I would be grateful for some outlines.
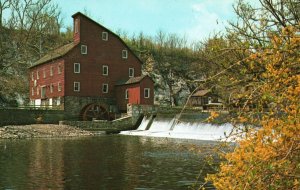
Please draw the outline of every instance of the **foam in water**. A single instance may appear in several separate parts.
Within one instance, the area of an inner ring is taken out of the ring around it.
[[[149,129],[150,130],[145,130],[151,119],[144,117],[143,121],[137,130],[131,131],[123,131],[119,134],[128,135],[142,136],[157,137],[161,137],[176,138],[185,139],[208,140],[214,140],[212,141],[225,140],[227,135],[231,134],[234,128],[233,125],[228,123],[220,125],[216,125],[205,123],[176,121],[175,118],[171,119],[161,118],[155,118],[152,124]]]
[[[181,122],[177,124],[176,124],[172,132],[173,136],[177,138],[190,138],[204,140],[218,140],[225,139],[226,135],[230,134],[233,129],[232,125],[227,123],[225,124],[220,125],[216,125],[205,123],[198,123],[192,122],[194,123],[186,122]]]

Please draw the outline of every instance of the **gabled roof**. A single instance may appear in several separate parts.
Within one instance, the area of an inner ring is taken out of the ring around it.
[[[78,12],[73,15],[71,16],[74,18],[78,15],[79,15],[87,19],[97,25],[101,27],[106,30],[106,31],[110,33],[120,40],[120,42],[122,42],[125,47],[126,45],[126,47],[138,60],[142,65],[143,63],[140,59],[131,49],[123,40],[122,38],[113,32],[109,29],[105,27],[97,22],[88,17],[82,13],[80,12]]]
[[[44,56],[33,64],[30,68],[34,67],[38,65],[42,64],[51,60],[54,60],[63,56],[66,54],[76,46],[78,44],[76,44],[72,42],[68,44],[67,44],[57,48],[58,49],[55,49],[51,51]]]
[[[64,45],[56,49],[55,49],[48,53],[40,59],[38,60],[31,66],[28,68],[31,68],[49,61],[54,60],[63,56],[69,52],[71,50],[77,45],[79,45],[72,42],[71,43]],[[93,20],[80,12],[78,12],[71,16],[74,18],[78,15],[79,15],[87,19],[97,25],[101,27],[113,35],[120,40],[123,44],[138,60],[141,64],[143,63],[139,58],[129,47],[119,36],[107,28]]]
[[[204,96],[210,92],[212,91],[210,90],[199,90],[195,92],[192,96],[193,97],[199,97]]]
[[[142,81],[145,77],[150,77],[146,75],[141,75],[143,76],[133,77],[132,77],[127,80],[121,80],[116,83],[117,86],[124,85],[126,85],[138,83]],[[150,79],[152,80],[151,77]]]

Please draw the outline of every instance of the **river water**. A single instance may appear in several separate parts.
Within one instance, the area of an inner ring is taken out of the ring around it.
[[[79,138],[28,139],[20,140],[0,140],[0,189],[5,189],[9,190],[14,189],[92,189],[111,190],[134,189],[138,190],[151,189],[188,189],[195,184],[197,188],[203,183],[203,179],[207,172],[212,172],[211,168],[204,160],[205,155],[211,154],[213,146],[217,143],[206,141],[202,141],[173,139],[132,136],[114,135]],[[207,184],[206,189],[213,189],[212,184]]]

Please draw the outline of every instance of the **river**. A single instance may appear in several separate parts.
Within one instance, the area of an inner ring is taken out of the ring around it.
[[[160,138],[133,136],[112,135],[105,136],[73,138],[43,138],[15,140],[0,140],[0,189],[10,190],[17,189],[99,189],[114,189],[118,190],[123,189],[134,189],[138,190],[151,189],[187,189],[194,184],[198,186],[203,183],[203,179],[207,172],[212,172],[211,168],[204,160],[205,155],[212,153],[212,149],[217,143],[207,141]],[[208,184],[206,189],[213,189],[212,185]],[[200,174],[199,180],[196,178]]]

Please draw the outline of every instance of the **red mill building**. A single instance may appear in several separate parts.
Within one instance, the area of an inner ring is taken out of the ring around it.
[[[73,42],[58,48],[49,53],[36,62],[30,68],[30,98],[32,105],[39,106],[43,105],[48,106],[58,106],[66,111],[66,113],[74,116],[78,116],[85,120],[93,118],[102,119],[109,119],[109,113],[116,113],[125,112],[128,103],[134,104],[153,105],[154,97],[153,86],[154,88],[153,80],[147,76],[141,76],[141,70],[142,62],[130,49],[121,38],[106,28],[79,12],[72,16],[74,21],[74,37]]]

